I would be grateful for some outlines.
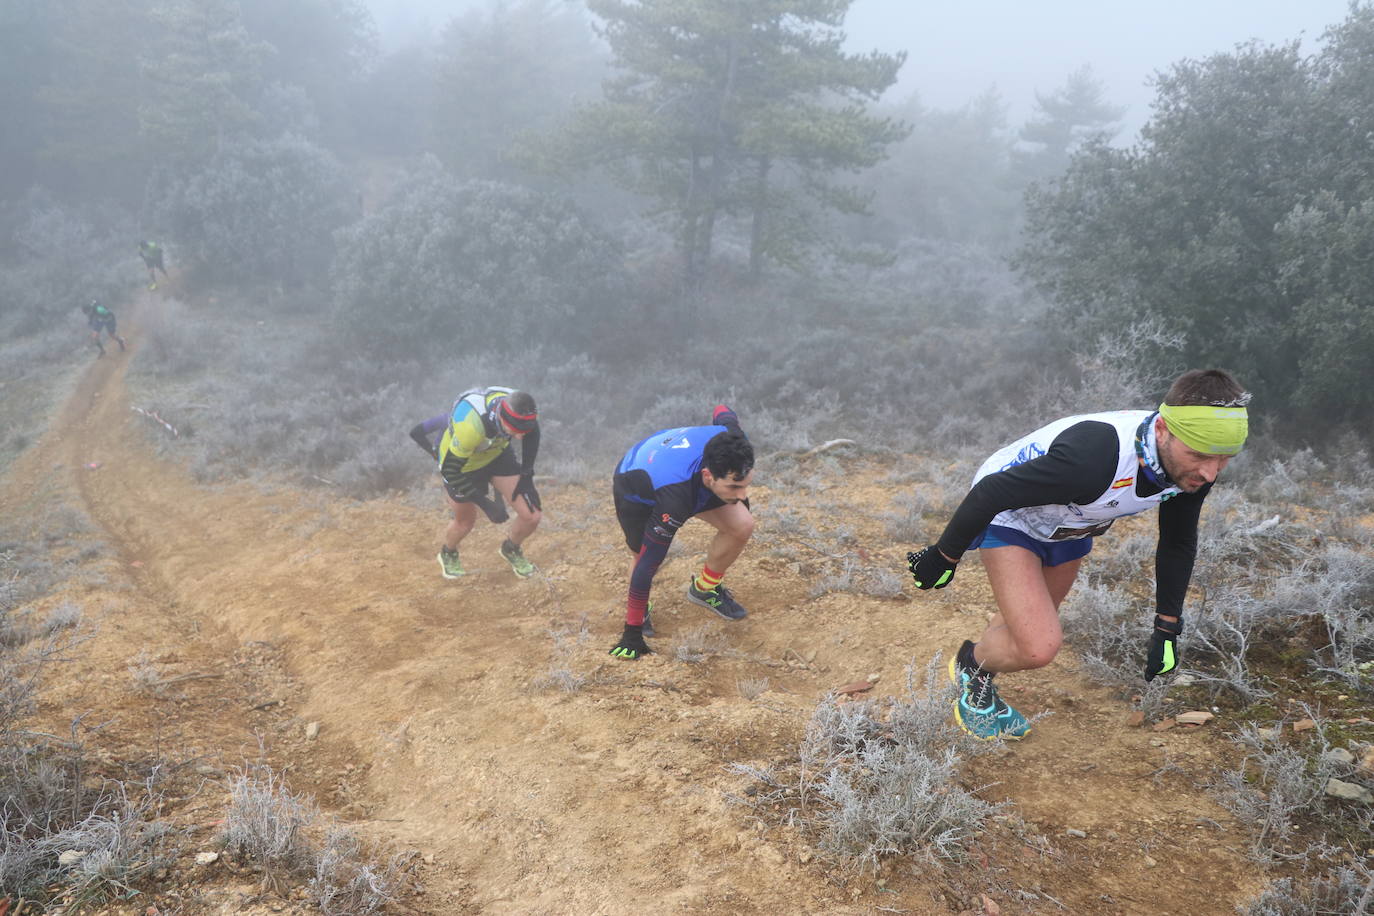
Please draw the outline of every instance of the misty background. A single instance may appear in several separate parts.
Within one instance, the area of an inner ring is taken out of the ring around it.
[[[0,391],[5,392],[0,457],[8,461],[33,439],[69,378],[93,356],[78,307],[94,297],[113,307],[137,348],[128,381],[136,404],[157,410],[191,435],[166,446],[207,478],[269,473],[363,497],[413,488],[427,470],[404,433],[473,385],[512,384],[536,395],[547,431],[540,473],[599,480],[626,445],[654,429],[706,421],[711,403],[730,401],[766,456],[846,436],[879,453],[974,455],[1065,412],[1153,405],[1175,373],[1192,365],[1230,368],[1254,391],[1255,456],[1309,446],[1360,457],[1374,396],[1371,242],[1374,13],[1367,3],[1157,3],[1149,18],[1084,3],[974,3],[955,10],[866,0],[768,4],[529,0],[391,4],[356,0],[12,0],[0,7]],[[148,291],[138,240],[161,242],[171,276]]]

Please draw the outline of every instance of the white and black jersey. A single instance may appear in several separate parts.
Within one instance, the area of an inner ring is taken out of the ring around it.
[[[1136,441],[1149,442],[1148,430],[1156,415],[1148,411],[1119,411],[1070,417],[1053,422],[995,452],[976,473],[972,487],[938,541],[940,551],[958,559],[990,523],[1012,528],[1041,541],[1056,541],[1102,535],[1116,519],[1160,507],[1156,563],[1158,613],[1180,614],[1196,553],[1198,519],[1209,485],[1192,494],[1182,492],[1172,482],[1146,471]]]

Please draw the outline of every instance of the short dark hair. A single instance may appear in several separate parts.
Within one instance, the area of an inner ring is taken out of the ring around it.
[[[535,400],[529,393],[522,391],[515,391],[506,397],[511,410],[523,416],[536,415],[537,411]]]
[[[1230,407],[1245,406],[1251,396],[1229,372],[1219,369],[1194,369],[1181,374],[1171,385],[1163,401],[1170,406],[1207,406]]]
[[[752,444],[742,432],[728,430],[717,434],[708,441],[704,447],[702,463],[711,473],[713,477],[720,479],[731,476],[738,480],[746,477],[753,468],[755,457]]]

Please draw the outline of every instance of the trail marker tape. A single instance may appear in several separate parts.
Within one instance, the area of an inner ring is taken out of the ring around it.
[[[131,406],[131,410],[155,421],[171,434],[173,438],[179,438],[179,432],[175,427],[161,417],[155,410],[151,411],[135,406]]]

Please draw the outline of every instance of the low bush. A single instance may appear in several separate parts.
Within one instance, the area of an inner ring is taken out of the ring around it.
[[[796,757],[768,767],[733,763],[731,770],[751,781],[747,793],[730,798],[764,823],[797,827],[825,857],[845,869],[874,872],[885,857],[907,853],[932,861],[958,858],[996,808],[959,786],[957,774],[964,754],[988,750],[963,737],[948,714],[954,694],[937,657],[921,672],[914,664],[908,667],[903,695],[885,701],[869,700],[849,703],[830,694],[815,709]]]
[[[1334,916],[1346,914],[1350,916],[1365,916],[1374,911],[1374,872],[1365,862],[1357,860],[1350,865],[1333,868],[1323,874],[1293,878],[1281,878],[1270,883],[1258,898],[1238,910],[1242,916]]]
[[[264,765],[251,765],[239,770],[229,783],[230,798],[222,836],[227,851],[264,870],[264,883],[280,890],[292,881],[304,880],[314,901],[327,916],[375,914],[394,898],[404,881],[405,856],[396,856],[383,866],[368,862],[361,842],[353,832],[334,824],[323,826],[318,808],[310,797],[291,792],[283,775]],[[314,838],[323,829],[325,834],[322,843]]]
[[[77,625],[81,614],[68,604],[58,604],[41,624],[33,622],[23,596],[37,597],[47,585],[24,583],[13,551],[0,551],[0,686],[0,832],[0,894],[20,896],[39,903],[65,899],[78,907],[129,896],[133,884],[165,866],[176,850],[176,834],[157,820],[161,803],[160,771],[155,766],[143,784],[93,781],[92,760],[83,743],[89,732],[81,717],[73,718],[67,740],[28,728],[27,721],[37,708],[47,671],[90,634]]]
[[[1297,835],[1299,814],[1313,815],[1321,808],[1327,781],[1334,773],[1328,754],[1329,746],[1319,730],[1317,752],[1311,756],[1278,740],[1277,731],[1267,736],[1252,724],[1242,727],[1235,739],[1246,753],[1239,766],[1222,772],[1214,789],[1217,799],[1252,831],[1251,854],[1259,862],[1270,863],[1292,851],[1290,845]]]

